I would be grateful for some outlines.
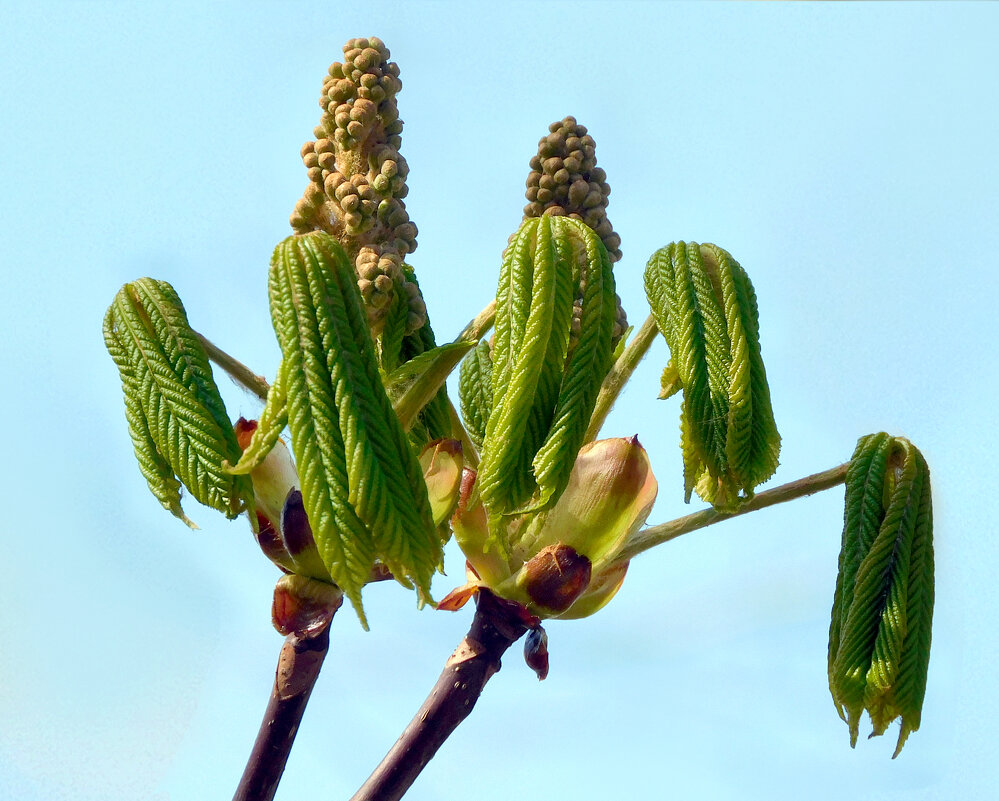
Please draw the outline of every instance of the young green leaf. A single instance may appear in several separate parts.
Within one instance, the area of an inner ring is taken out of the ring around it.
[[[409,360],[392,371],[385,379],[385,389],[404,430],[408,430],[418,418],[419,414],[436,398],[447,378],[468,351],[474,347],[475,342],[458,342],[432,348]]]
[[[780,439],[774,420],[760,347],[757,304],[752,284],[742,267],[725,251],[715,245],[677,242],[657,251],[649,260],[645,275],[646,290],[654,318],[670,349],[671,360],[663,379],[663,396],[668,396],[680,385],[683,389],[681,424],[686,501],[694,489],[705,500],[724,510],[737,507],[742,497],[752,496],[755,487],[773,475],[778,463]]]
[[[179,505],[181,484],[199,501],[234,519],[253,498],[250,479],[228,473],[224,466],[239,459],[241,450],[214,380],[205,350],[190,327],[183,305],[173,288],[166,282],[143,278],[123,286],[109,308],[104,321],[104,340],[121,376],[129,429],[140,468],[151,490],[164,507],[193,527]]]
[[[341,246],[329,234],[318,232],[288,238],[275,249],[269,280],[272,319],[283,354],[283,388],[287,397],[288,424],[300,476],[303,500],[321,555],[333,579],[349,597],[364,622],[360,592],[376,559],[380,559],[402,584],[416,583],[423,595],[429,595],[430,578],[440,562],[441,546],[433,521],[420,467],[388,398],[378,372],[376,358],[354,272]]]
[[[269,388],[266,402],[248,443],[237,463],[228,470],[234,474],[248,474],[261,465],[276,444],[282,432],[288,423],[287,405],[284,389],[284,363],[278,369],[276,378]]]
[[[530,465],[548,430],[567,349],[572,300],[572,266],[568,243],[555,238],[551,217],[524,221],[507,250],[500,273],[493,352],[493,407],[487,424],[478,481],[483,501],[493,514],[508,513],[527,501],[537,486]]]
[[[554,221],[556,232],[572,241],[577,250],[581,273],[579,281],[583,294],[581,309],[579,338],[570,351],[561,382],[552,424],[544,442],[533,460],[535,475],[539,488],[538,507],[544,507],[565,488],[577,454],[584,441],[585,434],[601,383],[612,362],[612,332],[616,316],[617,302],[610,260],[606,249],[597,235],[584,224],[566,217],[556,217]]]
[[[419,413],[418,420],[410,430],[410,438],[419,449],[429,441],[453,437],[449,403],[446,386],[442,386]],[[415,330],[405,336],[402,342],[401,357],[404,362],[409,361],[420,355],[437,347],[436,341],[429,317],[424,308],[423,315],[424,323]],[[419,286],[414,270],[410,265],[403,263],[402,268],[408,283],[416,287],[418,294]]]
[[[492,363],[490,355],[490,346],[488,340],[482,339],[473,350],[462,362],[459,373],[459,392],[461,411],[470,437],[476,448],[481,449],[487,424],[492,408]]]
[[[856,744],[861,713],[866,709],[870,715],[876,735],[882,735],[894,718],[903,718],[896,752],[897,756],[910,732],[919,728],[930,648],[933,596],[932,516],[929,472],[924,458],[909,441],[882,433],[860,438],[847,474],[843,539],[831,621],[828,665],[830,689],[837,708],[850,727],[851,746]]]

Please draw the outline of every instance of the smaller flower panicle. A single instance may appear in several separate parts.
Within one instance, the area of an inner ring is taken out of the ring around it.
[[[599,236],[613,264],[621,259],[620,238],[613,228],[606,213],[610,191],[604,170],[597,166],[594,139],[574,117],[569,116],[551,124],[547,135],[539,140],[537,155],[531,158],[526,193],[528,203],[524,208],[524,219],[551,216],[567,216],[585,223]],[[627,316],[617,295],[617,312],[612,338],[615,346],[628,328]],[[579,337],[582,300],[585,282],[574,302],[571,335],[572,343]]]

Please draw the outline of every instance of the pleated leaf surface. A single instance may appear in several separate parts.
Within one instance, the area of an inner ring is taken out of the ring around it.
[[[475,395],[483,390],[482,364],[466,367],[465,416],[474,428],[485,417],[481,462],[478,477],[480,493],[491,516],[537,510],[553,503],[564,488],[585,433],[601,382],[611,363],[611,332],[617,305],[610,262],[603,244],[584,223],[564,217],[545,216],[526,220],[511,241],[504,258],[497,295],[495,335],[491,350],[491,406]],[[568,356],[573,300],[583,285],[580,338]]]
[[[670,349],[669,386],[678,381],[684,391],[681,409],[681,448],[684,464],[684,491],[687,502],[694,490],[705,500],[722,509],[734,509],[777,469],[780,439],[774,419],[760,345],[757,299],[747,273],[728,252],[712,244],[675,242],[653,254],[646,267],[645,286],[653,316]]]
[[[275,249],[269,280],[272,319],[283,354],[282,372],[290,433],[300,477],[303,500],[320,553],[334,581],[343,588],[364,622],[360,592],[376,559],[385,563],[402,584],[414,583],[428,597],[431,576],[441,561],[441,546],[431,516],[427,492],[416,457],[386,395],[352,266],[340,245],[327,233],[316,232],[288,238]]]
[[[492,408],[492,366],[489,341],[484,339],[477,344],[474,350],[465,357],[461,364],[459,372],[459,395],[461,412],[470,437],[476,448],[481,449],[485,434],[486,427]]]
[[[129,428],[138,464],[151,490],[164,507],[193,527],[181,508],[180,489],[182,485],[200,502],[234,518],[252,501],[252,487],[248,478],[230,475],[225,466],[238,460],[241,450],[214,380],[205,349],[189,324],[183,304],[170,283],[144,277],[123,286],[106,313],[104,324],[105,343],[120,372]]]
[[[861,713],[866,709],[872,719],[874,735],[882,735],[893,720],[902,717],[896,756],[910,733],[919,727],[930,649],[933,597],[932,507],[929,471],[923,456],[909,441],[882,433],[860,439],[847,473],[843,539],[831,621],[828,665],[830,688],[836,707],[849,726],[852,745],[857,741]]]

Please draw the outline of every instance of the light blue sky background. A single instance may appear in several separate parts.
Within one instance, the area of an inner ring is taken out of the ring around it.
[[[266,312],[265,265],[307,180],[297,152],[316,124],[321,76],[350,36],[380,35],[402,68],[403,151],[411,167],[409,209],[420,230],[416,266],[439,338],[449,338],[492,297],[501,249],[520,219],[527,163],[548,123],[571,113],[590,128],[613,189],[609,214],[624,243],[617,284],[634,323],[646,315],[641,270],[653,250],[677,238],[717,242],[745,265],[759,294],[763,348],[784,447],[776,484],[846,461],[858,436],[878,430],[907,435],[925,452],[934,474],[938,601],[923,726],[893,763],[894,734],[851,748],[826,690],[825,651],[841,524],[841,489],[689,535],[636,560],[620,596],[595,619],[549,625],[552,675],[540,685],[513,650],[471,716],[416,783],[413,801],[659,797],[694,799],[970,799],[995,797],[997,690],[996,446],[995,261],[999,248],[996,78],[999,8],[996,4],[324,3],[19,3],[6,3],[0,19],[0,230],[4,311],[0,411],[7,432],[0,477],[7,493],[0,586],[0,799],[228,799],[242,770],[270,687],[280,639],[268,622],[275,571],[257,551],[246,526],[189,503],[197,533],[162,512],[133,465],[117,376],[99,335],[102,313],[122,282],[149,274],[174,283],[195,327],[264,374],[273,374],[278,353]],[[420,612],[402,588],[384,585],[368,590],[370,634],[346,610],[335,621],[332,652],[308,710],[278,798],[346,799],[394,742],[467,627],[471,613]],[[654,400],[666,348],[658,344],[607,424],[607,435],[638,435],[651,452],[661,488],[652,523],[683,513],[677,405]],[[231,415],[255,415],[257,405],[222,378]],[[461,580],[461,557],[451,549],[438,597]]]

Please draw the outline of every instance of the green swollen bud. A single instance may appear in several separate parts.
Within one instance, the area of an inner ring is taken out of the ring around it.
[[[462,450],[460,441],[449,439],[441,439],[429,443],[420,454],[419,461],[427,488],[434,524],[447,530],[443,525],[455,510],[458,503],[462,474]]]
[[[635,437],[600,440],[583,447],[575,461],[566,489],[554,506],[546,512],[508,517],[505,530],[506,555],[500,554],[496,543],[490,540],[488,520],[475,486],[475,473],[465,472],[458,508],[451,521],[455,536],[475,574],[469,579],[474,586],[487,587],[501,597],[523,604],[529,612],[543,618],[558,617],[573,619],[591,615],[608,603],[623,583],[628,564],[615,561],[630,537],[645,523],[655,500],[658,486],[644,449]]]
[[[249,473],[253,488],[256,511],[272,521],[279,521],[289,491],[298,486],[298,474],[290,451],[284,441],[278,438],[274,445],[261,462],[252,469]],[[234,427],[237,441],[241,449],[245,451],[249,445],[253,434],[258,429],[258,421],[240,417]]]
[[[595,440],[581,449],[576,459],[565,491],[550,511],[538,514],[513,549],[519,554],[556,543],[562,543],[587,556],[598,572],[612,562],[630,536],[642,526],[650,513],[657,495],[658,487],[647,453],[636,437]]]

